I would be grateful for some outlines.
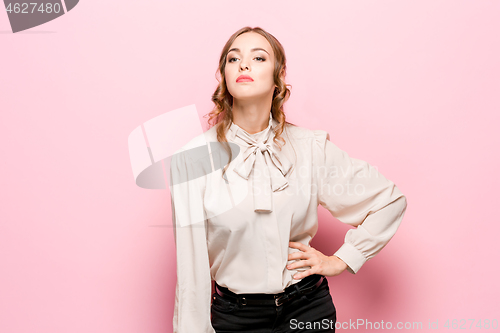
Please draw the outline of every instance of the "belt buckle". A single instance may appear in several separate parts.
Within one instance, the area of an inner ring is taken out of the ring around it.
[[[286,294],[283,295],[278,297],[277,295],[274,296],[275,300],[275,302],[276,306],[280,306],[281,305],[288,299],[288,295]],[[281,301],[282,300],[284,301]]]

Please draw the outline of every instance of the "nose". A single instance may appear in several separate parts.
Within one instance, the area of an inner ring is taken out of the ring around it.
[[[240,63],[240,71],[245,70],[249,70],[250,68],[248,67],[250,66],[246,64],[246,59],[244,63],[243,59]]]

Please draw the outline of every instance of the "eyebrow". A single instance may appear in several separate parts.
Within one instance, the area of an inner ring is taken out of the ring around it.
[[[259,48],[252,48],[250,51],[252,52],[260,50],[265,52],[269,54],[265,49]],[[233,48],[229,50],[228,53],[232,51],[239,52],[240,52],[242,51],[238,48]]]

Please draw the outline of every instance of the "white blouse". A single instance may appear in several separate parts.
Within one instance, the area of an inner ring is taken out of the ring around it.
[[[172,198],[172,211],[177,261],[177,281],[173,322],[174,332],[182,333],[215,332],[212,326],[210,313],[212,280],[236,293],[279,293],[289,286],[300,281],[292,278],[295,273],[309,269],[305,267],[290,270],[285,267],[294,261],[288,261],[288,254],[301,250],[289,247],[289,241],[300,242],[308,246],[318,229],[317,207],[319,203],[340,221],[355,227],[346,233],[345,242],[334,255],[343,260],[352,274],[356,273],[366,261],[375,256],[391,239],[401,222],[406,209],[406,199],[393,182],[387,179],[368,163],[351,157],[331,142],[326,131],[287,125],[281,136],[287,141],[280,150],[273,141],[273,131],[278,123],[270,113],[269,126],[261,132],[250,134],[232,122],[226,136],[234,156],[223,179],[222,170],[230,158],[216,138],[216,125],[190,141],[172,157],[170,169],[170,186]]]

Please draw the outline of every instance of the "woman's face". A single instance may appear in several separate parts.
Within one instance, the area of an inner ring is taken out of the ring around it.
[[[251,32],[247,32],[237,37],[232,44],[226,58],[225,72],[225,76],[227,87],[234,100],[247,100],[268,98],[272,98],[273,93],[276,86],[273,79],[274,67],[274,54],[270,44],[265,37],[257,33]],[[243,79],[239,77],[243,75],[251,78],[249,79]]]

